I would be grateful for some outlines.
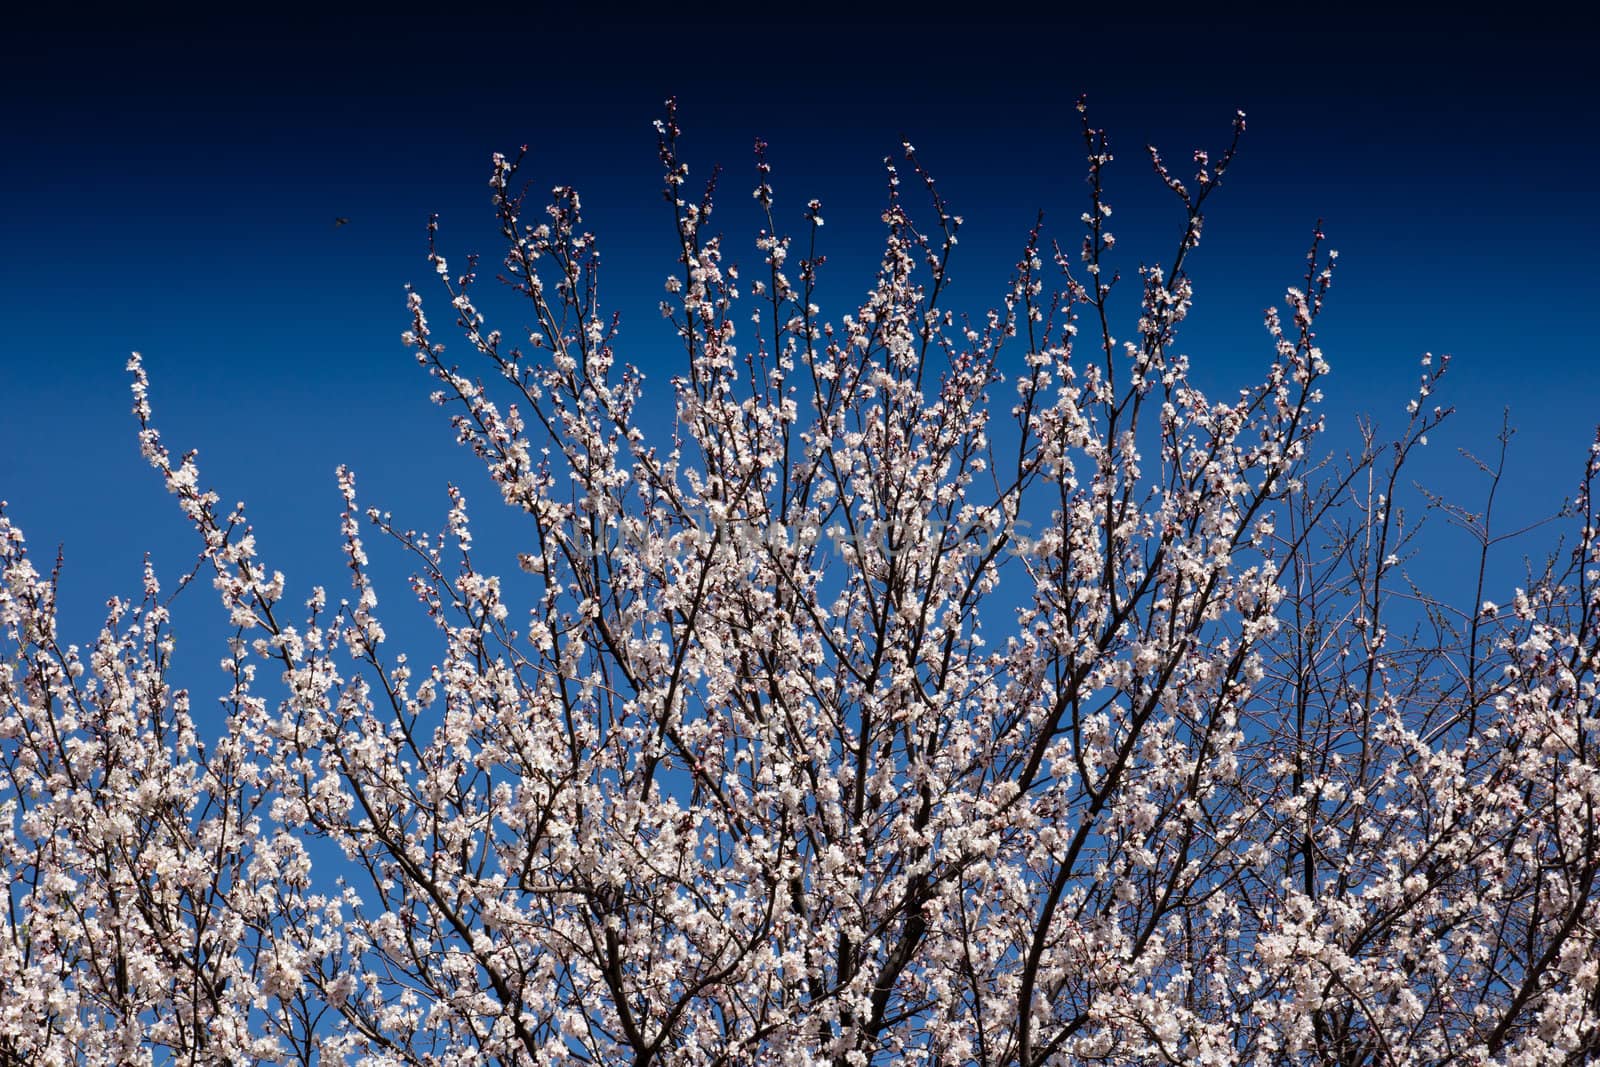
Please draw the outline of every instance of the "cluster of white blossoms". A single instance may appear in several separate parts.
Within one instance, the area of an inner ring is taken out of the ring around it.
[[[694,1065],[1581,1064],[1600,1054],[1600,527],[1592,506],[1600,446],[1585,461],[1573,541],[1528,587],[1463,610],[1417,599],[1400,574],[1411,531],[1395,498],[1403,463],[1449,412],[1424,405],[1444,369],[1429,362],[1402,435],[1334,466],[1317,458],[1324,359],[1315,335],[1334,260],[1315,235],[1302,281],[1266,319],[1262,381],[1222,401],[1199,390],[1177,345],[1206,205],[1235,155],[1198,153],[1187,184],[1151,157],[1184,213],[1177,249],[1121,287],[1104,198],[1107,138],[1084,122],[1090,195],[1081,250],[1069,255],[1033,231],[997,310],[973,323],[945,308],[959,227],[908,145],[891,167],[883,261],[861,305],[831,320],[817,306],[821,204],[807,204],[802,238],[784,236],[764,155],[753,203],[765,219],[745,281],[712,227],[713,189],[692,200],[670,110],[659,143],[680,247],[662,310],[684,349],[673,436],[657,443],[640,426],[643,376],[622,361],[617,321],[599,305],[599,257],[567,187],[531,222],[515,161],[496,156],[492,182],[510,282],[533,326],[520,348],[486,328],[466,275],[433,258],[479,370],[448,362],[414,293],[408,342],[522,529],[520,570],[480,571],[464,496],[454,489],[444,530],[420,535],[359,504],[353,474],[339,472],[350,595],[291,603],[238,508],[222,512],[190,455],[173,460],[153,426],[143,362],[130,362],[142,448],[200,534],[200,560],[227,617],[219,702],[198,702],[171,681],[172,625],[155,575],[82,647],[57,635],[55,578],[34,567],[21,532],[0,513],[0,963],[0,1064]],[[428,664],[393,649],[363,529],[409,559],[416,605],[438,629]],[[914,173],[934,225],[919,229],[900,180]]]

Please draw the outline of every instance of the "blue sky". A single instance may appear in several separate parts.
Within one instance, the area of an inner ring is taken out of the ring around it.
[[[1199,146],[1222,147],[1235,107],[1250,115],[1241,156],[1214,202],[1194,268],[1198,302],[1184,342],[1201,381],[1227,390],[1252,383],[1271,358],[1260,312],[1298,278],[1312,226],[1320,217],[1341,264],[1321,333],[1330,364],[1329,421],[1342,434],[1362,410],[1397,428],[1424,350],[1455,356],[1445,400],[1460,410],[1416,475],[1467,501],[1478,489],[1456,447],[1490,451],[1504,405],[1517,427],[1504,513],[1543,514],[1574,488],[1600,409],[1595,363],[1593,255],[1600,244],[1592,39],[1558,26],[1299,25],[1250,23],[900,26],[498,24],[479,33],[381,20],[243,23],[216,16],[210,21],[83,29],[22,28],[0,40],[6,139],[0,171],[7,216],[0,296],[0,496],[44,563],[64,544],[68,640],[89,640],[108,594],[134,594],[145,550],[169,583],[193,559],[194,538],[138,453],[124,367],[129,350],[144,352],[158,424],[175,452],[197,446],[206,483],[249,504],[266,564],[287,571],[298,601],[313,583],[342,587],[335,465],[356,469],[363,498],[424,529],[442,521],[446,480],[462,483],[480,515],[498,507],[403,345],[405,283],[418,284],[447,343],[449,315],[425,263],[427,218],[438,212],[450,261],[498,252],[486,187],[490,154],[528,144],[536,182],[577,186],[606,261],[606,288],[623,318],[624,355],[664,389],[677,351],[653,304],[675,257],[650,128],[667,94],[678,96],[693,180],[724,164],[722,229],[735,260],[755,264],[751,142],[768,140],[780,215],[798,231],[805,200],[823,200],[834,320],[872,280],[885,157],[907,136],[965,219],[954,304],[977,312],[995,303],[1036,212],[1070,246],[1085,194],[1074,101],[1085,93],[1118,158],[1108,180],[1125,267],[1169,254],[1181,217],[1142,157],[1151,140],[1175,163]],[[1466,542],[1441,535],[1423,565],[1447,578]],[[489,301],[507,334],[517,327],[515,304]]]

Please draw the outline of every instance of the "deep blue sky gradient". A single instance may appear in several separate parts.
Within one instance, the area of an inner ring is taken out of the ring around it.
[[[675,256],[651,127],[667,94],[678,96],[692,182],[725,165],[720,218],[732,260],[755,265],[752,140],[770,141],[779,216],[798,232],[806,199],[824,201],[827,317],[836,320],[867,290],[881,243],[882,161],[907,136],[965,221],[953,304],[978,313],[996,303],[1037,210],[1065,246],[1076,247],[1086,188],[1074,101],[1085,92],[1117,155],[1108,188],[1126,274],[1142,259],[1169,259],[1181,214],[1143,160],[1147,140],[1180,165],[1197,146],[1222,147],[1235,107],[1250,115],[1241,155],[1208,213],[1206,238],[1193,264],[1198,303],[1183,340],[1200,381],[1226,394],[1257,379],[1271,356],[1260,313],[1296,281],[1317,218],[1342,257],[1323,327],[1331,421],[1345,441],[1357,411],[1397,428],[1424,350],[1455,356],[1444,400],[1460,410],[1416,474],[1467,501],[1482,489],[1454,448],[1490,451],[1504,405],[1518,429],[1503,506],[1507,516],[1549,512],[1574,488],[1600,409],[1596,372],[1594,259],[1600,244],[1593,38],[1567,25],[1432,27],[1354,17],[1322,28],[1246,21],[936,27],[679,24],[605,29],[558,20],[495,23],[476,33],[387,18],[246,23],[215,15],[199,23],[22,29],[0,40],[6,254],[0,258],[0,495],[44,564],[64,544],[68,640],[91,639],[106,595],[137,591],[139,559],[150,550],[168,584],[193,560],[195,539],[138,454],[123,363],[133,348],[145,353],[157,423],[174,452],[198,446],[205,483],[249,504],[265,562],[289,573],[295,601],[319,583],[343,590],[334,466],[354,467],[364,499],[423,529],[440,525],[446,480],[464,485],[479,516],[499,507],[402,344],[407,281],[429,298],[440,337],[468,359],[425,261],[427,217],[440,213],[443,250],[457,266],[474,250],[499,258],[486,184],[490,154],[527,144],[537,185],[575,184],[606,261],[605,290],[623,316],[624,355],[664,392],[679,352],[654,307]],[[1462,540],[1442,532],[1418,567],[1458,601]],[[514,336],[521,321],[515,303],[488,300],[492,323]],[[207,591],[185,598],[220,625]],[[480,564],[510,572],[510,557]]]

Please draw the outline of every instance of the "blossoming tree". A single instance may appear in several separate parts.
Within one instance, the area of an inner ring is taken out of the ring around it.
[[[710,226],[714,187],[690,193],[672,112],[657,128],[679,259],[662,308],[684,349],[672,435],[653,441],[639,425],[646,388],[597,299],[598,257],[567,187],[539,214],[525,202],[519,161],[496,157],[492,181],[509,282],[534,323],[520,348],[487,326],[465,273],[432,256],[475,363],[450,362],[414,293],[408,343],[524,530],[520,572],[504,579],[480,569],[461,493],[436,537],[359,506],[353,474],[340,470],[351,594],[294,602],[246,524],[154,430],[142,361],[129,362],[142,449],[199,533],[200,561],[227,613],[220,706],[174,686],[168,602],[148,569],[139,601],[113,600],[101,634],[80,647],[57,633],[55,583],[0,514],[0,856],[10,887],[0,926],[0,1063],[749,1064],[1578,1064],[1600,1054],[1600,531],[1592,504],[1600,445],[1580,469],[1571,541],[1501,607],[1418,601],[1398,567],[1410,529],[1395,501],[1404,463],[1449,412],[1427,399],[1445,367],[1428,363],[1404,433],[1336,463],[1320,458],[1318,321],[1334,263],[1316,234],[1301,283],[1266,320],[1265,379],[1220,401],[1196,389],[1174,339],[1192,301],[1188,263],[1238,140],[1183,179],[1150,153],[1186,220],[1169,258],[1119,283],[1111,268],[1106,136],[1084,123],[1090,203],[1071,254],[1031,233],[998,309],[974,325],[944,309],[959,225],[909,148],[891,168],[882,266],[859,308],[831,319],[815,304],[822,209],[812,201],[798,243],[777,224],[768,167],[758,148],[759,267],[741,273]],[[443,641],[438,663],[417,664],[387,642],[362,530],[409,555],[415,596]],[[1488,512],[1450,510],[1489,553]]]

